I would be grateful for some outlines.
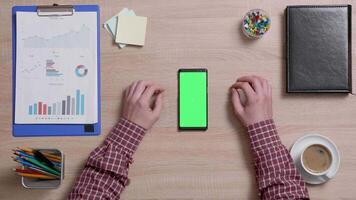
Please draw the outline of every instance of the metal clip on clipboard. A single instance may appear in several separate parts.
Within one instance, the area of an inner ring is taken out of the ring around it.
[[[72,16],[74,13],[74,6],[70,5],[62,5],[55,4],[51,5],[42,5],[37,7],[37,15],[40,16]]]

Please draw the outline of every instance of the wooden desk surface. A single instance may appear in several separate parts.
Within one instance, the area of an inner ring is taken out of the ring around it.
[[[266,77],[273,85],[274,115],[282,141],[289,149],[296,139],[307,133],[319,133],[329,137],[338,145],[342,158],[341,167],[336,177],[324,185],[308,186],[312,199],[337,199],[350,200],[356,198],[356,172],[356,97],[351,95],[285,95],[285,57],[284,10],[287,5],[327,3],[354,3],[350,1],[321,1],[275,0],[271,1],[203,0],[178,1],[174,0],[149,0],[57,1],[57,3],[93,3],[101,5],[101,24],[125,7],[133,8],[137,14],[149,17],[146,44],[143,48],[129,47],[121,50],[116,47],[107,32],[101,27],[102,119],[102,134],[98,137],[54,137],[16,138],[12,137],[12,98],[11,9],[12,5],[48,4],[54,2],[45,0],[21,1],[2,0],[0,4],[0,45],[1,49],[0,72],[0,199],[65,199],[81,169],[90,151],[100,144],[118,119],[121,91],[134,80],[145,79],[154,80],[166,87],[165,108],[159,121],[145,138],[134,157],[135,162],[130,169],[131,182],[122,195],[123,199],[257,199],[253,166],[246,134],[232,114],[228,96],[228,88],[239,75],[256,74]],[[10,169],[17,165],[10,159],[11,151],[15,146],[55,147],[64,151],[66,155],[65,179],[62,186],[55,190],[29,190],[22,188],[19,178],[14,175]],[[177,69],[183,66],[203,66],[209,69],[209,130],[204,133],[177,133]],[[252,8],[262,8],[270,14],[272,22],[271,30],[263,39],[255,41],[247,40],[240,31],[241,16]],[[353,9],[353,22],[355,22],[355,10]],[[353,64],[356,57],[354,47]],[[356,38],[356,30],[352,38]]]

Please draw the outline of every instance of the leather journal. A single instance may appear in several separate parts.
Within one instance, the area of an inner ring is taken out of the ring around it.
[[[319,92],[352,93],[351,48],[351,5],[323,6],[307,6],[288,6],[286,9],[286,19],[287,61],[287,92]]]

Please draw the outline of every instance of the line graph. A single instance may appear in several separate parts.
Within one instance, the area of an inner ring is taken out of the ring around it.
[[[53,36],[54,37],[47,38],[40,36],[36,35],[27,37],[28,38],[23,38],[24,46],[26,48],[89,48],[90,40],[90,28],[83,24],[79,30],[77,31],[72,30],[66,33]]]
[[[22,73],[30,74],[35,71],[41,67],[39,64],[36,64],[32,66],[33,67],[23,69],[21,72]]]

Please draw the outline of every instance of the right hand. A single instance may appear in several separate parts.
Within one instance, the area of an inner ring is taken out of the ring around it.
[[[144,81],[140,80],[140,81],[133,82],[130,86],[126,88],[124,96],[124,103],[122,116],[128,120],[146,129],[146,130],[150,129],[153,125],[159,118],[162,109],[163,103],[163,94],[164,90],[160,87],[156,85],[149,81]]]
[[[238,79],[236,83],[231,86],[231,94],[232,92],[231,100],[233,104],[235,114],[243,124],[246,127],[255,123],[266,120],[271,119],[273,115],[272,108],[272,89],[267,80],[257,76],[245,76]],[[238,90],[243,91],[246,97],[246,102],[242,104]]]

